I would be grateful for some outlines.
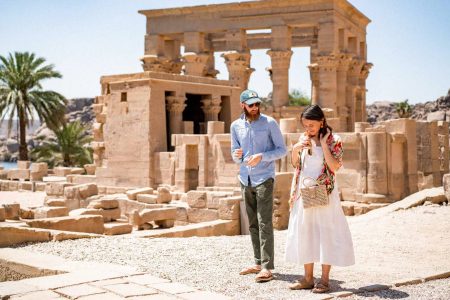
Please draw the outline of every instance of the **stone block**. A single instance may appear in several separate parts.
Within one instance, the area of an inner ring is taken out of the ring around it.
[[[83,208],[79,208],[81,209],[76,209],[71,211],[69,214],[70,216],[91,215],[98,215],[103,217],[103,221],[106,222],[110,222],[115,220],[120,219],[121,213],[120,209],[119,208],[109,209],[103,209]]]
[[[55,167],[53,170],[55,176],[64,177],[67,175],[71,174],[71,168],[65,167]]]
[[[142,194],[151,194],[153,193],[153,189],[148,187],[144,188],[129,190],[126,193],[128,199],[133,200],[137,200],[137,195]]]
[[[148,194],[138,194],[136,200],[139,202],[150,204],[156,204],[158,201],[158,195]]]
[[[184,222],[188,222],[187,209],[184,207],[177,207],[176,220],[179,221]]]
[[[91,196],[99,194],[98,193],[98,189],[96,184],[90,183],[88,184],[79,185],[78,184],[79,194],[83,200]]]
[[[365,204],[357,203],[355,203],[354,208],[354,215],[361,215],[367,213],[370,209],[369,210],[369,205]]]
[[[29,180],[30,178],[30,170],[26,169],[10,169],[7,173],[7,178],[11,180]]]
[[[119,201],[115,199],[109,199],[105,198],[107,199],[99,199],[91,201],[88,205],[87,208],[98,209],[114,209],[119,207]]]
[[[30,180],[33,181],[42,181],[45,176],[47,176],[48,173],[43,171],[31,171],[30,174]]]
[[[174,227],[175,223],[175,221],[173,220],[162,220],[158,221],[155,221],[155,224],[159,226],[159,228],[170,228]]]
[[[188,208],[187,211],[188,218],[188,222],[193,223],[197,223],[211,221],[216,220],[220,217],[217,210],[208,209]]]
[[[70,173],[72,175],[80,175],[85,173],[85,169],[83,168],[75,167],[77,168],[71,168]]]
[[[34,218],[36,219],[40,219],[58,217],[67,216],[69,211],[67,207],[53,207],[46,206],[42,207],[39,207],[35,209],[34,210]]]
[[[32,163],[31,166],[30,171],[33,172],[45,172],[47,175],[48,171],[48,164],[44,162],[40,162],[42,163]]]
[[[139,214],[143,223],[147,223],[152,221],[167,220],[175,220],[176,218],[176,208],[158,208],[154,209],[145,209]]]
[[[346,201],[342,201],[341,204],[344,214],[344,215],[349,216],[353,216],[355,214],[354,209],[354,202]]]
[[[6,212],[4,207],[0,207],[0,222],[4,222],[6,218]]]
[[[11,191],[17,191],[19,188],[19,182],[17,181],[9,181],[8,184],[8,190]]]
[[[84,165],[84,167],[85,170],[87,175],[95,175],[96,167],[96,165],[94,164],[88,164]]]
[[[32,191],[33,187],[33,183],[31,182],[19,182],[19,188],[18,188],[19,190]]]
[[[104,231],[104,222],[102,216],[90,215],[83,215],[72,217],[71,216],[63,217],[51,218],[35,220],[27,221],[27,225],[34,228],[42,228],[67,231],[82,232],[102,234]]]
[[[443,185],[444,193],[448,202],[450,202],[450,173],[448,174],[444,174],[443,177]]]
[[[44,201],[44,205],[51,207],[61,207],[66,205],[66,203],[64,199],[58,198],[52,198],[47,196],[45,200]]]
[[[172,201],[172,196],[170,191],[169,188],[165,187],[158,187],[157,191],[158,193],[158,203],[170,203],[171,199]]]
[[[16,203],[12,203],[14,204],[2,204],[3,209],[4,207],[5,213],[5,219],[15,220],[19,220],[20,216],[20,204]]]
[[[17,163],[17,168],[20,169],[29,169],[30,167],[31,162],[29,161],[24,161],[18,160]]]
[[[228,220],[235,220],[239,219],[240,215],[240,202],[242,198],[240,197],[229,197],[231,198],[221,199],[220,202],[218,211],[218,215],[219,219]]]
[[[110,222],[112,223],[108,223],[104,224],[105,229],[104,234],[107,235],[116,235],[127,234],[132,232],[132,225],[128,223],[114,222]]]
[[[65,188],[68,187],[72,186],[73,184],[65,182],[50,182],[46,184],[45,191],[48,196],[64,196],[65,192]]]
[[[36,183],[35,184],[35,191],[40,191],[44,192],[46,190],[46,186],[47,184],[43,182],[38,182]]]
[[[384,195],[367,193],[368,194],[362,194],[362,200],[361,198],[362,203],[368,203],[366,204],[373,203],[390,203],[389,199]]]
[[[187,194],[187,202],[190,207],[195,208],[206,208],[206,203],[207,199],[206,192],[202,191],[189,191]]]
[[[20,209],[20,218],[23,219],[34,219],[34,213],[33,209],[28,208],[26,209]]]
[[[220,200],[226,197],[233,196],[233,192],[218,192],[212,191],[214,192],[207,192],[206,199],[206,204],[207,208],[212,209],[218,209],[219,207]]]
[[[0,227],[0,236],[3,238],[0,238],[0,247],[7,247],[18,244],[28,242],[47,242],[51,240],[50,232],[23,227],[3,226],[5,227]]]

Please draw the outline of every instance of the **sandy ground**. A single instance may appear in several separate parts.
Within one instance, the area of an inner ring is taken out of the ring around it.
[[[284,262],[284,254],[286,231],[276,231],[275,236],[275,280],[262,284],[255,283],[252,275],[242,276],[237,274],[242,267],[252,263],[252,250],[249,236],[196,238],[148,239],[124,236],[46,243],[24,246],[26,250],[48,253],[75,260],[109,262],[137,267],[144,271],[149,271],[160,277],[169,278],[174,281],[225,294],[238,299],[283,299],[316,298],[308,291],[290,291],[287,287],[290,281],[296,280],[303,271],[303,266],[295,266]],[[411,278],[422,277],[450,271],[450,205],[422,206],[394,212],[388,209],[371,214],[347,218],[352,232],[356,261],[354,266],[343,268],[332,268],[331,277],[332,292],[347,290],[354,291],[359,288],[376,284],[391,284],[397,281]],[[442,291],[439,284],[444,286],[450,281],[446,279],[438,284],[420,284],[411,290],[418,299],[435,291]],[[408,298],[408,288],[403,287],[390,290],[391,294],[369,293],[357,297],[382,298]],[[320,277],[320,266],[316,266],[315,276]],[[439,294],[434,294],[430,299],[441,299]]]
[[[21,208],[35,207],[43,205],[46,194],[45,192],[40,192],[18,191],[0,191],[0,204],[20,203]]]

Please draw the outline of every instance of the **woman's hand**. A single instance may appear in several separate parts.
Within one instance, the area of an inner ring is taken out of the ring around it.
[[[321,138],[320,137],[320,142],[322,146],[327,146],[327,143],[326,142],[331,133],[328,128],[324,129],[326,130],[326,134]]]
[[[310,148],[311,146],[311,142],[310,138],[301,138],[300,141],[293,145],[293,149],[292,150],[297,156],[299,152],[300,152],[305,148]]]

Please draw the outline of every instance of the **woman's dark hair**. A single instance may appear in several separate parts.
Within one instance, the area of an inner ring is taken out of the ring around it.
[[[330,134],[332,133],[332,129],[327,123],[326,118],[323,111],[320,107],[319,105],[308,105],[304,110],[301,115],[301,119],[314,120],[319,121],[323,121],[323,127],[320,128],[319,133],[319,138],[320,138],[326,134],[326,129],[328,128],[330,132]]]

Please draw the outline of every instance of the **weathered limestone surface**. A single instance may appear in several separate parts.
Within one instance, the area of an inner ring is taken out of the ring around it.
[[[188,222],[193,223],[197,223],[211,221],[216,220],[219,218],[219,214],[217,210],[211,209],[187,208],[187,212],[188,218]]]
[[[16,220],[18,220],[20,216],[20,204],[16,203],[12,203],[14,204],[4,204],[0,205],[4,208],[5,215],[5,219]]]
[[[142,194],[151,194],[153,193],[153,189],[151,188],[139,188],[141,189],[136,189],[127,191],[126,193],[127,197],[131,200],[137,200],[137,195]]]
[[[50,232],[46,231],[42,231],[38,229],[20,227],[10,226],[0,226],[0,236],[3,238],[0,238],[0,247],[5,247],[26,242],[47,242],[51,240]]]
[[[33,220],[25,222],[31,227],[51,229],[80,232],[95,233],[102,234],[104,231],[104,225],[103,217],[99,216],[79,216],[73,217],[67,216],[69,217],[62,217]]]
[[[34,210],[34,218],[36,219],[40,219],[58,217],[67,216],[69,212],[68,208],[66,207],[55,207],[46,206],[42,207],[39,207]]]

